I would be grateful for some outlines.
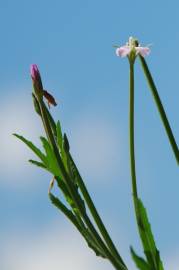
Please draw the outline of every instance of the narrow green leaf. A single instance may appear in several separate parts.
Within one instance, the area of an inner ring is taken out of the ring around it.
[[[72,211],[69,210],[59,199],[50,192],[49,195],[49,197],[52,203],[61,211],[74,223],[75,221],[75,217],[72,212]]]
[[[141,270],[151,270],[150,266],[149,266],[145,260],[141,257],[137,255],[132,247],[130,247],[130,251],[133,259],[137,267]]]
[[[42,153],[40,149],[39,149],[30,141],[26,139],[22,136],[17,134],[12,134],[19,139],[27,145],[40,159],[46,166],[47,164],[47,160],[46,156]]]
[[[61,151],[62,150],[63,142],[63,137],[61,128],[60,121],[58,121],[56,126],[57,136],[57,143],[60,150]]]
[[[47,169],[47,167],[41,162],[35,160],[31,160],[30,158],[29,162],[35,165],[44,169]]]
[[[63,141],[63,148],[65,152],[69,153],[70,149],[69,142],[66,134],[64,134]]]
[[[32,93],[32,96],[34,107],[35,110],[38,115],[41,116],[41,113],[39,104],[37,99],[34,93]]]
[[[51,147],[51,146],[45,137],[40,137],[41,140],[45,151],[46,152],[46,156],[48,164],[47,168],[51,171],[53,175],[57,176],[61,176],[61,173],[59,169],[58,164],[56,160],[56,157]]]
[[[62,161],[64,165],[66,170],[68,171],[68,164],[67,149],[69,149],[69,146],[68,141],[65,133],[63,138],[63,136],[60,123],[58,120],[56,127],[57,129],[57,144],[59,148],[61,155]]]
[[[90,233],[86,227],[81,225],[82,223],[79,224],[78,221],[75,216],[59,199],[50,192],[49,195],[49,197],[53,205],[54,205],[68,218],[82,235],[86,241],[89,247],[95,252],[96,256],[100,256],[104,258],[106,257],[105,255],[98,246],[94,243],[93,239],[90,234]]]
[[[163,270],[163,267],[161,259],[160,260],[159,252],[156,246],[154,239],[149,221],[148,222],[147,212],[143,205],[142,201],[138,198],[135,198],[136,204],[137,206],[139,230],[140,236],[143,244],[144,250],[144,252],[148,261],[148,262],[153,269],[158,270]]]
[[[46,105],[44,103],[44,106],[48,119],[49,120],[52,131],[53,134],[56,139],[57,137],[57,135],[56,124],[48,109]]]

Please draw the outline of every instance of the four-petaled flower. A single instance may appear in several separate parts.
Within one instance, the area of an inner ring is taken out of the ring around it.
[[[130,37],[128,43],[127,41],[126,45],[119,47],[116,50],[116,55],[122,57],[130,56],[133,55],[134,59],[139,53],[142,57],[148,56],[150,52],[150,48],[148,47],[143,47],[138,44],[138,41],[132,37]]]

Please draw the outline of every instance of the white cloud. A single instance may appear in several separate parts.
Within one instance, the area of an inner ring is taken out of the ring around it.
[[[14,236],[10,236],[6,243],[4,251],[3,266],[3,270],[47,270],[51,269],[56,270],[62,269],[67,270],[72,270],[76,269],[81,270],[89,270],[93,269],[104,270],[109,270],[114,268],[108,262],[108,261],[101,258],[96,257],[94,253],[87,247],[86,243],[77,232],[72,230],[70,225],[70,230],[62,228],[60,224],[54,224],[48,227],[38,235],[33,236],[25,234],[24,236],[22,232],[14,232]]]
[[[26,175],[30,173],[30,167],[27,161],[30,157],[34,156],[28,148],[11,134],[18,133],[28,138],[33,141],[37,142],[38,137],[42,132],[40,122],[33,109],[30,93],[25,95],[20,93],[16,96],[14,96],[3,98],[2,103],[0,109],[0,120],[1,124],[0,139],[0,150],[2,154],[0,155],[1,175],[3,175],[1,181],[3,180],[5,184],[15,185],[22,184],[23,174]]]
[[[165,265],[166,267],[165,269],[171,270],[170,269],[174,270],[178,270],[179,268],[179,250],[174,250],[176,251],[173,251],[171,255],[167,257]]]
[[[0,148],[3,155],[0,155],[1,173],[3,175],[4,183],[16,186],[17,185],[28,185],[34,181],[23,181],[25,175],[29,175],[33,171],[32,166],[28,165],[27,159],[34,157],[30,150],[21,142],[11,135],[14,133],[18,133],[23,135],[37,144],[40,145],[38,138],[43,133],[40,121],[33,108],[31,97],[29,90],[29,96],[20,92],[15,96],[7,97],[4,99],[0,108],[0,122],[3,123],[0,135]],[[100,118],[94,115],[84,113],[73,126],[72,129],[72,137],[70,141],[75,158],[85,174],[86,175],[93,179],[99,178],[104,180],[110,176],[112,171],[114,172],[119,165],[120,157],[118,153],[121,153],[121,146],[119,142],[118,133],[113,124],[106,120]],[[6,181],[8,177],[10,181]]]
[[[85,174],[93,179],[99,178],[103,180],[101,181],[106,181],[113,171],[114,172],[120,166],[120,162],[122,154],[122,149],[121,138],[119,137],[119,133],[113,123],[109,122],[109,120],[100,119],[97,115],[91,114],[86,114],[85,111],[82,117],[77,121],[72,128],[72,137],[70,140],[71,147],[74,154],[75,159]],[[110,177],[110,182],[112,180]]]

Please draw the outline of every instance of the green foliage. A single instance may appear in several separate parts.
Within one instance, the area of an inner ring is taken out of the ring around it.
[[[67,136],[64,132],[63,143],[63,148],[66,153],[69,153],[70,149],[70,148],[69,142]]]
[[[57,144],[59,148],[60,152],[62,149],[63,141],[63,137],[61,128],[60,121],[58,121],[56,126],[57,138]]]
[[[88,229],[80,219],[79,221],[79,216],[77,219],[76,217],[71,210],[70,210],[55,196],[50,192],[49,195],[49,197],[52,203],[53,204],[69,219],[82,235],[85,239],[89,247],[95,252],[96,256],[100,256],[104,258],[106,258],[105,254],[104,253],[96,243],[95,245],[95,242],[92,235],[91,235],[89,230]]]
[[[151,270],[151,269],[147,262],[141,257],[136,254],[132,247],[130,249],[132,257],[137,267],[141,270]]]
[[[35,160],[31,160],[31,158],[29,161],[30,163],[35,165],[44,169],[47,169],[47,167],[41,162]]]
[[[34,93],[32,93],[32,96],[34,107],[35,110],[38,115],[41,116],[41,113],[39,104],[37,99]]]
[[[23,137],[23,136],[16,134],[12,134],[15,136],[26,144],[39,158],[42,162],[37,161],[33,160],[29,160],[29,162],[35,165],[44,169],[46,169],[54,175],[57,176],[61,176],[61,173],[58,166],[54,153],[49,143],[46,138],[42,137],[39,138],[41,139],[46,155],[30,141]]]
[[[144,250],[145,255],[148,263],[150,266],[152,270],[163,270],[163,267],[162,262],[160,258],[159,252],[156,246],[152,232],[150,224],[148,220],[146,209],[144,207],[142,202],[139,198],[135,198],[135,202],[137,211],[137,219],[139,230],[140,235]]]
[[[67,172],[68,172],[68,161],[67,152],[65,146],[66,148],[66,140],[64,140],[65,135],[64,138],[62,132],[62,131],[60,123],[60,121],[58,121],[56,126],[57,138],[57,143],[61,156],[64,166]]]
[[[40,149],[39,149],[30,141],[26,139],[22,136],[17,134],[12,134],[26,144],[39,158],[47,168],[48,166],[48,161],[46,156],[42,153]]]
[[[48,141],[45,137],[40,137],[41,140],[45,151],[46,153],[46,157],[48,166],[47,166],[49,170],[53,175],[62,177],[61,174],[56,158],[52,148]]]

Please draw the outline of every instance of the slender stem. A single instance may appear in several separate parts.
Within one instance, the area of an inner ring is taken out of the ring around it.
[[[148,83],[152,93],[154,99],[158,110],[164,126],[169,140],[173,151],[177,162],[179,165],[179,152],[177,144],[171,128],[166,114],[163,106],[161,101],[156,87],[149,69],[145,60],[142,56],[139,56],[142,67]]]
[[[130,155],[131,171],[132,189],[132,190],[134,201],[135,211],[136,209],[135,197],[136,198],[138,198],[137,189],[136,177],[135,160],[135,155],[134,136],[134,63],[130,63],[130,97],[129,116],[129,126],[130,136],[129,140],[130,144]]]
[[[126,269],[128,269],[127,268],[124,263],[115,246],[101,218],[98,213],[96,208],[86,187],[84,182],[75,164],[71,155],[69,155],[71,161],[78,175],[77,180],[78,178],[78,184],[81,191],[86,202],[93,217],[98,227],[100,232],[104,239],[107,245],[112,252],[113,254]]]
[[[96,241],[101,247],[104,252],[113,265],[117,270],[126,270],[126,268],[118,261],[116,259],[108,249],[98,233],[83,208],[80,202],[73,185],[70,180],[63,164],[54,138],[52,132],[46,112],[44,108],[44,104],[42,100],[39,100],[39,104],[41,112],[42,119],[46,133],[47,136],[50,143],[52,147],[58,163],[59,168],[61,171],[63,178],[67,185],[67,187],[74,201],[74,202],[78,208],[87,226],[94,237]]]
[[[141,227],[140,220],[140,215],[138,205],[138,200],[137,183],[136,178],[135,159],[135,152],[134,133],[134,63],[131,63],[130,61],[130,103],[129,120],[130,138],[130,154],[131,170],[132,188],[133,195],[133,199],[135,211],[136,218],[139,234],[141,235],[141,230],[140,225]],[[141,239],[144,249],[144,244],[141,236]],[[155,258],[153,260],[155,265],[156,260],[155,259]]]

